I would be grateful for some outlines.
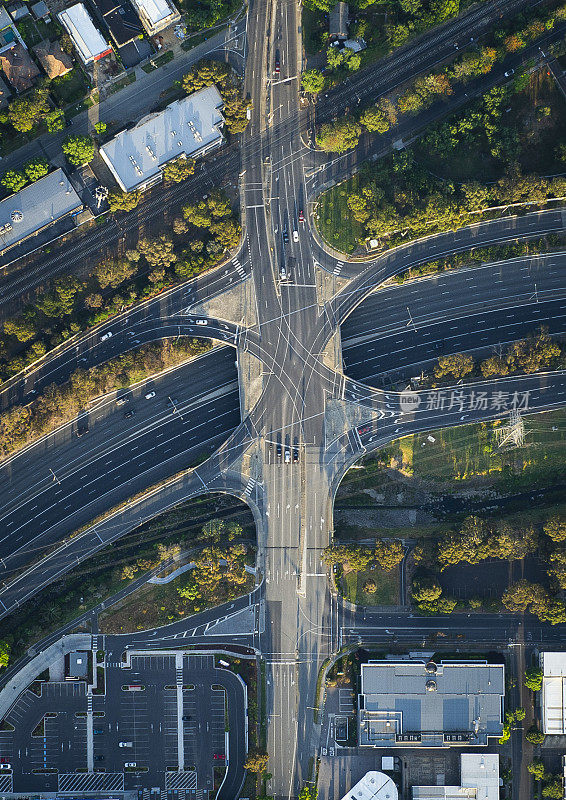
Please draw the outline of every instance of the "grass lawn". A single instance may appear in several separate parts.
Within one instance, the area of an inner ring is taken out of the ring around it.
[[[328,31],[328,19],[322,12],[310,9],[303,4],[302,17],[302,34],[303,44],[307,55],[312,55],[323,49],[323,43],[322,34]]]
[[[338,585],[344,597],[351,602],[367,606],[376,606],[380,605],[391,606],[399,604],[399,569],[395,568],[388,572],[380,569],[343,573],[338,580]],[[367,581],[373,581],[377,587],[376,593],[367,593],[363,588]]]
[[[187,577],[186,572],[165,585],[146,584],[100,616],[100,631],[106,633],[120,633],[133,632],[167,624],[196,612],[192,602],[179,596],[177,589],[186,583]],[[254,576],[249,575],[246,584],[238,587],[233,586],[223,579],[219,586],[214,603],[207,604],[201,601],[198,610],[202,612],[206,608],[226,602],[252,590],[255,582]]]
[[[50,85],[50,90],[57,104],[62,107],[72,103],[77,103],[84,97],[88,90],[88,85],[86,77],[79,67],[76,67],[65,75],[54,79]]]
[[[156,58],[154,58],[147,64],[141,67],[147,74],[157,69],[163,65],[169,62],[174,58],[174,54],[172,50],[169,50],[164,53]]]
[[[499,474],[503,482],[511,487],[528,489],[532,485],[547,481],[556,482],[566,471],[564,456],[566,441],[566,410],[525,416],[526,443],[523,448],[501,452],[496,450],[493,433],[496,423],[483,423],[444,429],[432,433],[436,441],[422,446],[428,434],[408,437],[398,443],[402,448],[404,461],[413,471],[415,477],[440,481],[460,480],[492,473]]]
[[[318,217],[317,224],[320,232],[328,243],[339,250],[351,254],[358,246],[358,239],[364,235],[364,227],[355,221],[347,205],[347,199],[350,194],[357,192],[360,180],[359,175],[354,175],[351,179],[332,188],[320,196],[317,209]]]
[[[41,20],[35,20],[30,16],[26,16],[17,22],[16,26],[20,34],[24,40],[28,48],[33,47],[43,40],[55,40],[58,36],[61,29],[53,22],[48,23]]]

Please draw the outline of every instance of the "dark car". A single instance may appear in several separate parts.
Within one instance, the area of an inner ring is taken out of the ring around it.
[[[183,715],[182,717],[182,721],[190,721],[192,718],[192,716],[190,715]]]
[[[299,461],[299,451],[298,447],[295,446],[293,449],[293,462],[296,463]]]
[[[282,446],[281,442],[277,442],[276,453],[277,451],[277,457],[280,458],[281,458],[282,454]]]
[[[101,761],[105,760],[105,756],[103,755],[95,755],[93,760],[96,761]]]
[[[288,243],[289,241],[289,237],[287,228],[285,227],[283,231],[283,239],[284,243]]]
[[[130,409],[124,413],[124,418],[127,419],[128,419],[134,416],[135,414],[135,413],[134,409]]]

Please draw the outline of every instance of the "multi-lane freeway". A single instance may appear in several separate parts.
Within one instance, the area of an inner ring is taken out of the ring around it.
[[[249,48],[244,87],[254,102],[251,123],[241,142],[241,192],[245,237],[233,260],[213,273],[120,316],[50,355],[24,379],[17,377],[2,392],[3,408],[27,400],[49,382],[64,380],[78,365],[90,366],[149,340],[199,332],[196,310],[203,301],[248,279],[254,294],[243,320],[208,318],[206,332],[227,345],[155,381],[156,398],[145,399],[145,386],[133,388],[130,404],[137,412],[126,419],[111,395],[89,410],[89,434],[78,438],[73,423],[4,463],[5,489],[0,510],[3,534],[0,546],[2,616],[74,564],[154,514],[190,496],[214,490],[234,493],[249,502],[257,522],[260,568],[265,580],[263,624],[247,640],[266,660],[269,769],[269,795],[294,798],[311,773],[318,729],[313,716],[318,671],[324,660],[348,642],[418,640],[445,626],[443,620],[417,620],[402,614],[385,627],[386,619],[347,613],[330,593],[321,552],[330,542],[334,493],[346,470],[366,452],[404,434],[499,417],[515,405],[532,411],[564,406],[566,382],[564,373],[518,376],[408,395],[366,385],[387,373],[405,375],[426,365],[439,353],[460,350],[489,351],[545,320],[554,332],[563,332],[563,254],[460,271],[397,287],[380,288],[385,281],[413,265],[476,246],[564,230],[561,211],[549,211],[488,222],[404,245],[367,262],[350,262],[321,245],[310,225],[312,154],[302,137],[310,118],[297,104],[302,57],[298,6],[253,2],[248,13]],[[497,16],[526,5],[519,0],[481,6],[386,61],[381,84],[377,80],[378,68],[360,75],[357,85],[360,95],[375,96],[453,52],[455,37],[489,27]],[[470,627],[475,636],[504,642],[517,635],[519,621],[486,618]],[[335,90],[328,108],[352,102],[353,83]],[[55,273],[68,256],[63,253],[39,266],[41,276]],[[210,168],[221,172],[237,155],[231,149]],[[343,329],[344,356],[354,375],[345,377],[340,356],[340,325]],[[207,447],[218,449],[196,469],[188,469]],[[176,476],[141,499],[128,499],[171,476]],[[82,525],[85,532],[57,547],[62,538]],[[88,522],[111,508],[114,513],[88,528]],[[282,266],[292,271],[292,281],[280,281]],[[532,625],[533,642],[548,630]],[[88,239],[76,246],[79,251],[92,245]],[[137,643],[148,644],[147,633]]]

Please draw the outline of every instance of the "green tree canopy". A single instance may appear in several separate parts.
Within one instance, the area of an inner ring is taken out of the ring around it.
[[[361,132],[361,126],[352,117],[345,117],[335,122],[322,125],[318,132],[316,139],[318,146],[324,151],[342,153],[354,148],[358,143]]]
[[[36,89],[30,93],[14,100],[10,103],[8,111],[8,118],[13,127],[20,132],[29,132],[42,120],[49,111],[49,107],[47,99],[47,91],[40,89]]]
[[[325,78],[321,71],[317,69],[312,69],[303,73],[301,80],[301,84],[304,91],[309,94],[316,95],[322,91],[325,85]]]
[[[95,148],[94,142],[90,136],[74,135],[67,138],[62,145],[62,149],[69,162],[75,166],[82,166],[89,163],[94,157]]]
[[[139,191],[125,192],[118,190],[113,190],[108,193],[108,198],[109,207],[112,212],[119,211],[130,211],[136,208],[139,203],[141,198],[141,194]]]
[[[164,180],[168,183],[179,183],[185,180],[189,177],[194,174],[195,164],[194,159],[186,158],[178,158],[165,165],[163,172]]]
[[[4,668],[8,666],[11,650],[11,645],[5,640],[0,640],[0,667]]]
[[[3,187],[10,192],[15,193],[19,191],[27,185],[28,179],[24,173],[20,171],[11,169],[6,172],[0,181]]]
[[[24,165],[24,171],[29,181],[32,182],[36,181],[48,174],[49,170],[49,164],[46,158],[37,158],[27,161]]]

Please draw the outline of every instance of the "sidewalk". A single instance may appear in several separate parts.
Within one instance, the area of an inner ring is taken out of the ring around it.
[[[176,58],[154,71],[147,73],[139,66],[135,68],[136,80],[100,103],[74,117],[71,126],[63,131],[53,134],[44,134],[28,144],[4,157],[0,163],[0,169],[2,173],[10,169],[20,168],[25,161],[35,157],[47,157],[55,166],[66,166],[66,161],[61,149],[62,142],[70,135],[87,134],[93,131],[95,123],[102,121],[108,124],[112,122],[123,128],[135,123],[146,114],[151,112],[160,102],[161,94],[172,86],[174,82],[181,79],[191,65],[218,50],[224,50],[231,42],[234,47],[238,38],[243,42],[246,22],[245,18],[188,51],[181,51]]]

